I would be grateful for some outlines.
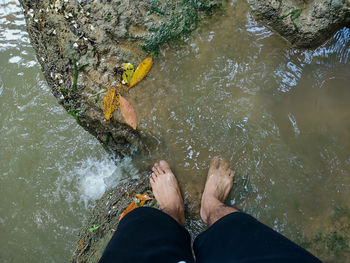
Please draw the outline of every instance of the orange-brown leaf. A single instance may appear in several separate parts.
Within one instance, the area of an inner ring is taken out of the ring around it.
[[[103,113],[104,111],[104,117],[108,120],[111,118],[114,111],[118,106],[119,105],[119,101],[117,91],[120,88],[118,87],[113,88],[109,87],[108,87],[108,90],[104,98],[104,108]]]
[[[144,205],[147,200],[151,200],[152,198],[147,195],[149,194],[145,193],[143,194],[139,194],[135,195],[135,198],[138,203],[139,201],[139,205],[142,206]],[[119,219],[119,223],[123,217],[130,212],[138,207],[139,207],[134,200],[128,207],[124,210]]]
[[[120,95],[119,97],[120,107],[123,117],[126,123],[130,126],[135,130],[137,126],[137,116],[135,111],[130,102]]]
[[[153,60],[152,57],[148,57],[141,62],[134,73],[132,78],[130,82],[129,89],[134,86],[138,83],[147,75],[150,70],[151,69]]]
[[[119,219],[119,223],[123,217],[127,214],[133,210],[138,207],[135,202],[134,200],[128,207],[124,210]]]
[[[142,194],[136,194],[135,196],[138,200],[143,201],[143,200],[145,201],[150,200],[153,198],[149,197],[150,196],[146,193]]]

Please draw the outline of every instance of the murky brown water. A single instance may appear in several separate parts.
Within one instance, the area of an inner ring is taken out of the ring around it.
[[[233,1],[222,15],[217,15],[185,41],[164,49],[151,72],[151,76],[136,88],[141,88],[152,95],[137,100],[141,129],[152,130],[154,140],[152,162],[161,158],[168,160],[174,169],[186,198],[187,208],[193,212],[197,210],[210,158],[218,154],[228,159],[236,172],[236,182],[228,203],[235,205],[306,247],[330,262],[349,262],[350,210],[350,135],[349,84],[350,29],[341,30],[323,46],[314,50],[293,50],[278,36],[253,19],[244,1]],[[96,140],[75,123],[56,102],[43,79],[25,30],[24,19],[17,1],[1,0],[0,5],[0,125],[0,232],[0,262],[66,262],[74,249],[78,231],[93,203],[107,187],[106,180],[116,168]],[[196,219],[188,222],[195,230],[201,227],[200,221]],[[133,168],[129,160],[118,167]]]
[[[77,243],[77,235],[96,199],[100,198],[109,185],[106,182],[116,168],[118,172],[124,167],[134,168],[128,159],[117,167],[109,158],[97,140],[81,128],[56,101],[46,84],[25,30],[25,22],[18,1],[0,0],[0,163],[0,262],[68,262]]]
[[[265,223],[300,243],[315,242],[310,247],[325,259],[332,258],[331,253],[338,249],[344,251],[349,243],[343,239],[342,232],[334,221],[334,213],[340,208],[350,210],[350,113],[349,100],[350,96],[349,81],[350,29],[343,29],[322,47],[314,50],[297,50],[289,47],[281,38],[253,19],[246,4],[241,0],[230,6],[225,13],[212,19],[192,36],[185,39],[185,43],[166,48],[159,62],[152,70],[152,76],[141,88],[153,95],[137,99],[138,107],[142,119],[140,127],[152,131],[158,142],[153,159],[166,158],[174,169],[187,200],[188,209],[197,211],[210,159],[217,154],[229,160],[236,173],[236,183],[229,202],[257,217]],[[345,228],[349,231],[350,217],[346,217]],[[340,235],[329,236],[335,231]]]

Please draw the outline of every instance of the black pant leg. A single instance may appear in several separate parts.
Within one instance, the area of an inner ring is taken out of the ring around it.
[[[121,263],[159,263],[177,263],[183,261],[187,263],[194,263],[191,247],[191,239],[187,230],[171,217],[163,212],[157,209],[145,207],[141,207],[134,210],[127,214],[121,221],[115,233],[106,248],[99,262],[104,263],[116,262]]]
[[[320,263],[321,261],[305,250],[277,232],[261,223],[251,216],[241,212],[237,212],[225,216],[216,222],[204,232],[199,235],[195,240],[194,245],[194,250],[197,263]]]

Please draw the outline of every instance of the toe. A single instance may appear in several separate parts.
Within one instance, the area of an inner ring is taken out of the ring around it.
[[[158,169],[157,169],[155,165],[152,169],[153,173],[152,176],[153,174],[157,176],[158,175],[159,175]]]
[[[152,169],[156,174],[158,176],[165,173],[158,163],[155,163],[154,168],[153,166],[154,170]]]
[[[154,173],[152,173],[152,176],[151,178],[155,184],[157,177],[158,176]]]
[[[232,170],[230,170],[230,174],[229,175],[230,177],[234,177],[234,171]]]
[[[216,156],[212,158],[210,165],[212,167],[218,168],[219,166],[220,160],[218,156]]]
[[[163,164],[163,162],[166,162],[162,160],[163,161],[160,161],[157,167],[157,168],[159,172],[159,173],[164,174],[165,172]]]
[[[160,168],[165,172],[167,172],[171,171],[169,164],[165,160],[161,160],[159,163]]]
[[[219,168],[225,171],[227,170],[229,165],[227,161],[223,159],[220,160],[220,164]]]

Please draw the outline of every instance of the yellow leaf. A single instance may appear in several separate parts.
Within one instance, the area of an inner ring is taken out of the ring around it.
[[[136,208],[140,206],[143,206],[147,200],[151,200],[152,198],[147,195],[149,194],[146,193],[142,194],[137,194],[135,197],[136,200],[135,200],[124,210],[119,219],[119,223],[123,217],[130,212]],[[139,205],[136,204],[138,203]]]
[[[130,82],[129,89],[135,85],[139,82],[147,75],[150,70],[152,66],[152,57],[148,57],[140,63],[135,72]]]
[[[123,117],[126,123],[130,126],[135,130],[137,126],[137,116],[135,111],[130,102],[120,95],[119,97],[120,107]]]
[[[120,87],[116,87],[114,88],[108,87],[108,91],[105,96],[104,99],[104,108],[103,113],[104,111],[104,117],[108,120],[111,118],[114,111],[119,105],[119,95],[117,92],[118,89],[120,89]]]
[[[134,66],[130,63],[124,63],[122,66],[122,67],[124,70],[123,74],[122,75],[122,84],[129,84],[131,81],[132,77],[134,73]]]

